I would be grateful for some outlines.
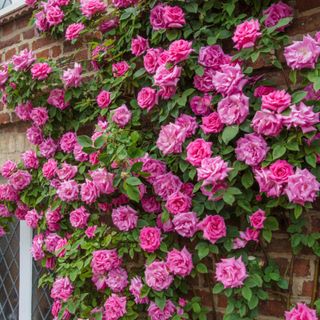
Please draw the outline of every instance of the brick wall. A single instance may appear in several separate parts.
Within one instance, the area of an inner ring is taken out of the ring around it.
[[[39,36],[33,27],[29,25],[30,13],[26,10],[21,14],[16,14],[12,18],[0,19],[0,62],[8,60],[16,53],[25,48],[33,49],[37,57],[48,57],[56,60],[64,58],[79,61],[88,59],[88,51],[79,44],[76,49],[68,43]],[[313,295],[320,298],[320,290],[314,291],[315,282],[319,282],[319,278],[315,279],[316,270],[319,266],[319,260],[307,251],[303,252],[293,260],[290,247],[289,236],[284,232],[275,233],[275,239],[268,249],[268,254],[278,262],[284,275],[293,274],[292,288],[289,304],[298,301],[310,302]],[[7,159],[18,160],[21,153],[30,146],[25,138],[26,125],[19,122],[16,117],[0,104],[0,165]],[[313,35],[316,31],[320,31],[320,0],[296,0],[294,5],[296,9],[296,15],[294,23],[288,31],[293,40],[301,38],[302,34],[309,33]],[[195,292],[203,297],[203,304],[207,306],[212,310],[208,319],[212,320],[220,319],[227,300],[223,297],[213,297],[210,293],[214,283],[211,275],[194,280],[193,287]],[[271,320],[282,319],[288,304],[287,293],[277,294],[270,293],[270,300],[261,306],[261,320]],[[312,231],[320,231],[320,218],[319,207],[309,213],[308,217]],[[279,79],[278,74],[274,73],[274,79]],[[212,262],[208,264],[212,266]]]

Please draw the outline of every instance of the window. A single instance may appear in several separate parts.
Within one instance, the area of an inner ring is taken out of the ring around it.
[[[4,15],[19,8],[24,6],[24,0],[0,0],[0,16]]]

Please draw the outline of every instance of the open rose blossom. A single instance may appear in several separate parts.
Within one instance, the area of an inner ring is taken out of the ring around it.
[[[256,229],[263,229],[264,225],[264,222],[266,219],[265,211],[264,211],[260,209],[255,212],[249,217],[250,223],[251,226]]]
[[[151,320],[170,320],[174,314],[176,310],[176,308],[174,304],[173,304],[171,300],[167,299],[165,305],[163,309],[158,306],[155,302],[151,302],[148,309],[148,316],[149,316]]]
[[[285,314],[285,320],[318,320],[317,313],[316,315],[316,310],[309,308],[306,304],[302,303],[297,303],[297,305],[289,311],[286,311]]]
[[[111,249],[113,250],[97,250],[93,252],[93,255],[91,263],[92,272],[95,274],[103,274],[113,269],[117,268],[121,265],[122,261],[117,252],[115,249]]]
[[[127,287],[128,283],[128,275],[125,269],[124,269],[120,267],[119,268],[113,269],[109,271],[106,281],[107,286],[112,290],[112,291],[117,293],[122,291]]]
[[[198,224],[198,229],[203,231],[203,237],[208,240],[213,244],[214,244],[220,239],[226,236],[226,227],[224,219],[220,216],[218,215],[214,215],[210,216],[208,215],[199,223]]]
[[[287,64],[291,69],[296,70],[308,68],[309,69],[314,69],[320,54],[320,47],[318,43],[309,35],[304,36],[302,41],[294,41],[293,44],[285,48],[284,54]]]
[[[290,106],[291,102],[291,96],[284,90],[275,90],[270,93],[262,96],[262,102],[261,109],[265,111],[270,111],[280,113],[287,109]]]
[[[123,317],[126,313],[126,305],[127,301],[125,296],[119,296],[115,294],[112,294],[106,301],[104,305],[104,310],[105,308],[104,315],[104,320],[117,320]]]
[[[188,59],[190,54],[193,52],[192,46],[192,42],[181,39],[175,41],[171,43],[168,50],[169,56],[169,61],[174,63],[178,63],[180,62]]]
[[[185,19],[183,10],[180,7],[176,6],[171,6],[160,4],[158,4],[151,10],[150,15],[150,23],[153,29],[153,30],[157,30],[171,28],[182,28],[186,22]]]
[[[190,106],[195,115],[207,115],[210,113],[212,96],[207,94],[206,93],[203,97],[199,96],[195,96],[191,98],[190,102]]]
[[[139,239],[140,247],[145,251],[150,253],[155,251],[160,247],[161,241],[161,232],[159,228],[155,227],[145,227],[141,229]]]
[[[146,266],[145,273],[145,280],[147,285],[151,288],[156,291],[160,291],[168,289],[171,284],[173,280],[173,276],[171,275],[166,263],[162,261],[157,261],[157,260]]]
[[[169,213],[175,215],[182,212],[188,212],[190,209],[192,204],[191,202],[191,198],[187,195],[181,192],[175,192],[168,196],[167,201],[165,206]]]
[[[82,66],[78,63],[74,63],[74,68],[69,68],[63,72],[62,79],[66,87],[79,87],[82,81],[81,75],[82,71]]]
[[[80,3],[80,9],[82,13],[85,17],[90,18],[95,14],[104,12],[106,10],[107,6],[103,1],[97,0],[81,0]]]
[[[242,256],[237,259],[233,258],[221,259],[221,262],[216,264],[216,268],[215,279],[223,284],[224,288],[238,288],[244,285],[244,281],[248,276],[245,265],[242,260]]]
[[[135,303],[139,304],[143,304],[148,303],[149,300],[148,297],[141,298],[141,291],[143,287],[143,284],[141,279],[142,278],[137,276],[133,278],[132,277],[129,289],[130,293],[134,296],[135,300]]]
[[[189,238],[193,237],[196,232],[198,229],[198,219],[196,213],[192,212],[185,212],[181,213],[177,213],[173,218],[172,222],[174,226],[174,229],[180,236]]]
[[[256,166],[262,162],[265,158],[269,148],[266,142],[262,136],[253,133],[251,134],[247,134],[245,135],[237,141],[237,146],[235,150],[236,156],[238,160],[243,161],[248,165],[252,166]]]
[[[201,165],[201,161],[206,158],[210,158],[212,154],[212,142],[207,142],[200,138],[189,143],[186,149],[187,150],[187,154],[186,161],[187,161],[194,166],[198,167]]]
[[[67,301],[72,294],[73,292],[73,287],[71,282],[68,277],[63,277],[65,278],[57,278],[53,284],[50,295],[52,299],[59,299],[65,302]]]
[[[52,68],[46,63],[37,63],[32,66],[31,71],[32,77],[33,79],[42,80],[46,79],[52,71]]]
[[[86,207],[81,206],[81,207],[74,210],[70,213],[70,221],[71,225],[75,228],[80,228],[82,229],[86,227],[90,215],[86,209],[84,208]]]
[[[156,90],[150,87],[143,87],[139,92],[137,98],[138,106],[139,104],[140,108],[145,109],[148,111],[150,111],[158,102],[158,98]]]
[[[286,4],[281,1],[278,2],[273,4],[267,9],[263,11],[264,16],[266,16],[264,23],[266,27],[272,27],[274,26],[282,19],[290,17],[293,17],[293,8]],[[286,26],[284,26],[279,28],[279,31],[283,31]]]
[[[289,176],[293,175],[294,173],[293,166],[290,164],[285,160],[278,160],[271,164],[270,167],[270,171],[269,178],[273,181],[280,184],[287,183],[288,181]]]
[[[259,21],[254,19],[252,19],[242,23],[237,26],[232,39],[235,44],[235,48],[239,50],[243,48],[249,48],[254,46],[256,41],[261,35]]]
[[[73,23],[68,26],[65,33],[65,38],[70,41],[78,38],[79,34],[85,29],[85,25],[82,23]]]
[[[132,39],[131,44],[131,51],[133,55],[138,56],[142,55],[149,47],[148,39],[146,39],[138,35],[136,38]]]
[[[112,68],[113,76],[117,78],[122,76],[128,71],[129,67],[130,67],[126,61],[121,61],[117,63],[114,63],[112,66]]]
[[[19,71],[23,71],[29,68],[30,66],[35,60],[33,53],[34,52],[27,50],[29,49],[23,49],[18,55],[14,55],[12,58],[12,61],[14,66],[14,70]]]
[[[166,263],[171,273],[178,276],[184,277],[188,276],[191,272],[193,268],[192,256],[190,252],[184,247],[181,251],[174,249],[168,252]]]
[[[119,230],[124,231],[128,231],[133,229],[136,227],[138,219],[137,211],[132,208],[129,206],[121,206],[117,208],[112,210],[112,220],[114,224]]]
[[[202,125],[200,126],[202,130],[205,134],[213,134],[220,133],[223,129],[224,126],[217,112],[213,112],[206,116],[202,117]]]
[[[302,205],[306,202],[313,202],[316,198],[320,188],[320,184],[317,180],[315,176],[306,169],[297,168],[295,174],[288,177],[288,183],[285,192],[288,197],[290,202],[296,203]]]

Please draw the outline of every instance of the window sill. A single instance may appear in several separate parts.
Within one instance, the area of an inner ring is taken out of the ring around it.
[[[24,4],[21,4],[13,8],[8,7],[9,10],[6,12],[1,13],[1,10],[0,13],[0,26],[4,24],[8,23],[18,18],[19,17],[26,15],[32,12],[32,8],[31,8]]]

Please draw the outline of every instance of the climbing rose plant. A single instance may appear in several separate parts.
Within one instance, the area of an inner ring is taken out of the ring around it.
[[[153,320],[180,319],[207,319],[207,311],[192,286],[192,279],[204,273],[214,279],[213,294],[226,294],[228,303],[224,319],[256,319],[260,300],[268,300],[268,291],[288,290],[288,309],[284,319],[317,319],[315,305],[291,304],[287,280],[281,277],[277,265],[266,253],[280,220],[290,233],[293,255],[307,246],[320,257],[320,233],[307,233],[306,217],[319,192],[320,171],[317,165],[319,157],[320,35],[305,35],[302,40],[291,43],[285,33],[293,18],[294,10],[283,2],[241,0],[221,1],[161,1],[113,0],[111,5],[98,0],[54,0],[44,1],[26,0],[27,4],[34,8],[33,22],[38,30],[74,43],[81,39],[91,48],[92,60],[85,63],[74,62],[65,67],[53,61],[38,59],[26,48],[0,67],[1,100],[23,121],[31,123],[25,135],[35,148],[23,153],[19,164],[7,160],[0,172],[8,181],[0,186],[0,234],[4,236],[13,218],[23,219],[34,232],[31,254],[46,270],[39,285],[49,285],[53,301],[52,314],[54,319],[102,319],[107,320],[149,318]],[[270,74],[254,68],[261,60],[265,66],[276,68],[283,78],[281,87],[273,82]]]

